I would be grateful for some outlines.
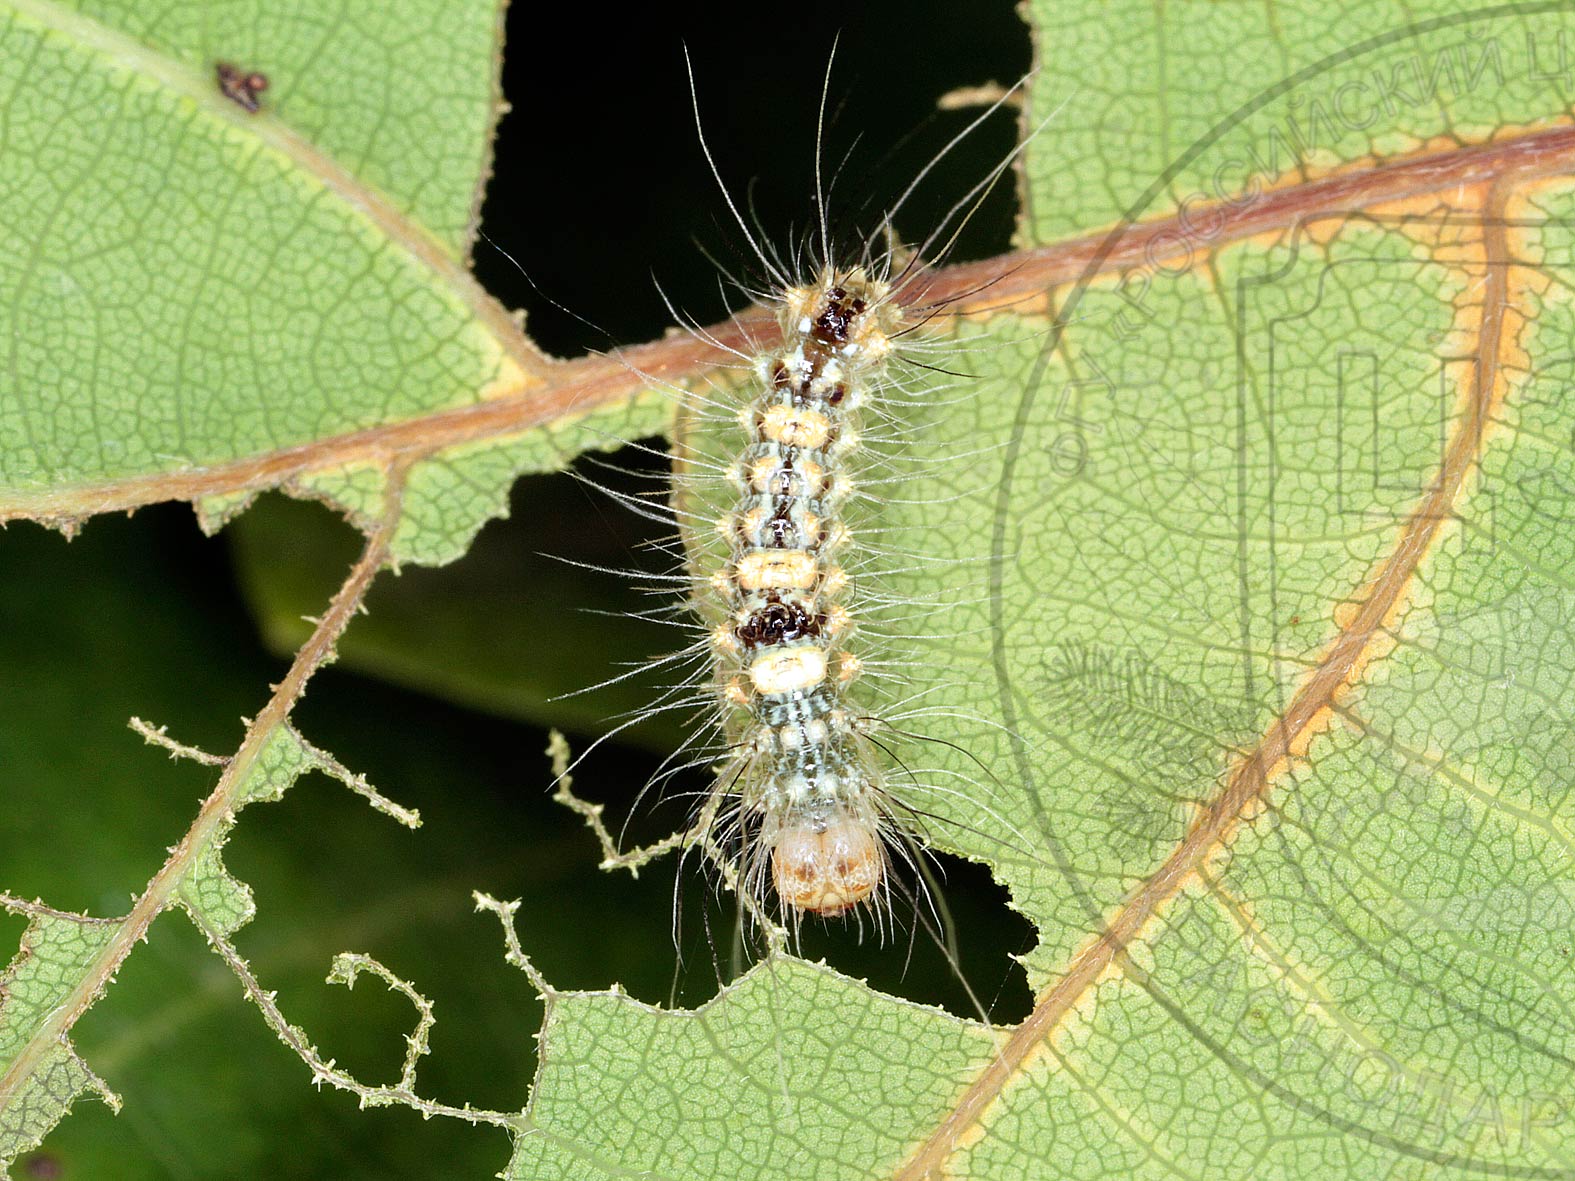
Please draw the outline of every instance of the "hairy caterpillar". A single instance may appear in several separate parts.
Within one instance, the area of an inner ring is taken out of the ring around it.
[[[717,524],[732,549],[726,564],[710,580],[726,618],[710,636],[722,666],[723,701],[738,713],[739,751],[718,775],[719,791],[738,783],[735,824],[743,831],[758,812],[759,831],[742,833],[744,886],[758,897],[768,868],[780,904],[789,910],[832,916],[877,897],[888,880],[883,830],[895,821],[885,797],[884,775],[863,719],[846,697],[861,664],[848,647],[855,621],[845,601],[850,582],[837,557],[853,540],[841,510],[855,488],[848,468],[860,445],[859,412],[879,392],[902,315],[887,278],[825,262],[815,282],[781,292],[781,345],[756,359],[756,396],[739,413],[747,442],[724,474],[741,498]]]
[[[675,451],[675,510],[690,550],[691,570],[671,577],[704,627],[692,643],[662,663],[690,673],[642,714],[699,708],[711,715],[652,783],[662,789],[696,767],[712,766],[714,779],[691,827],[654,847],[621,854],[607,840],[608,862],[636,867],[666,849],[703,850],[761,924],[795,932],[803,915],[870,914],[882,930],[891,914],[893,889],[913,900],[923,892],[924,809],[907,798],[915,776],[890,752],[892,713],[875,709],[858,682],[866,661],[854,636],[866,630],[872,602],[859,522],[847,520],[868,497],[865,417],[875,422],[875,467],[904,434],[903,404],[933,394],[932,366],[906,364],[928,347],[921,329],[947,308],[925,303],[932,247],[956,228],[1018,155],[1014,150],[961,197],[916,251],[897,247],[890,220],[947,153],[1016,93],[1014,88],[979,115],[924,167],[870,233],[847,246],[832,229],[816,160],[816,235],[787,260],[767,250],[736,206],[701,139],[708,163],[765,279],[749,291],[756,303],[775,307],[776,332],[730,352],[743,379],[681,392],[683,423]]]

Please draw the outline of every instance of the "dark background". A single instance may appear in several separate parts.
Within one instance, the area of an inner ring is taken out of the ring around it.
[[[815,118],[834,36],[827,160],[848,158],[833,201],[840,214],[880,208],[970,116],[933,117],[936,97],[956,87],[1016,80],[1029,66],[1027,33],[1009,3],[644,7],[628,15],[517,2],[509,18],[504,89],[514,109],[502,122],[475,270],[548,351],[566,356],[656,337],[673,322],[660,293],[704,324],[743,298],[718,286],[716,263],[753,273],[697,143],[682,48],[691,51],[706,134],[736,201],[751,197],[769,241],[794,243],[813,215]],[[250,809],[226,852],[231,869],[256,890],[260,916],[237,937],[242,953],[326,1053],[374,1083],[394,1077],[411,1011],[368,980],[351,993],[321,983],[336,950],[372,952],[436,1000],[438,1019],[420,1090],[444,1101],[518,1110],[527,1097],[541,1010],[523,976],[504,965],[495,921],[470,913],[470,889],[522,899],[521,939],[559,988],[625,987],[645,1001],[699,1003],[729,970],[732,910],[692,871],[679,880],[681,968],[674,947],[675,874],[669,861],[635,879],[596,871],[597,849],[577,819],[548,801],[544,732],[505,707],[468,710],[420,689],[421,670],[374,677],[348,641],[343,662],[318,676],[296,716],[302,733],[427,820],[411,835],[320,776],[301,780],[282,803]],[[327,510],[270,496],[218,539],[203,538],[183,504],[91,521],[73,543],[25,523],[0,532],[0,762],[13,815],[0,838],[0,885],[66,908],[121,914],[189,823],[213,779],[209,769],[170,762],[124,728],[135,713],[208,750],[228,754],[288,662],[261,637],[279,632],[280,602],[319,612],[357,551],[359,539]],[[190,924],[169,913],[75,1033],[79,1048],[127,1102],[119,1118],[86,1101],[17,1172],[19,1177],[490,1177],[509,1150],[501,1133],[395,1111],[358,1113],[350,1097],[311,1089],[304,1066],[275,1041]],[[356,630],[398,620],[382,651],[398,653],[400,633],[439,685],[445,652],[420,640],[468,626],[508,630],[512,614],[541,610],[539,552],[603,555],[616,566],[648,561],[638,523],[569,478],[521,481],[509,520],[491,523],[462,562],[381,582]],[[1030,946],[1030,933],[982,869],[946,859],[944,884],[973,987],[1000,1021],[1026,1012],[1026,987],[1007,957]],[[944,959],[924,937],[880,947],[837,925],[807,930],[805,950],[887,991],[973,1013]],[[912,241],[1011,148],[1008,118],[971,137],[943,178],[907,208],[898,228]],[[607,747],[583,769],[579,786],[622,818],[659,759],[650,749]],[[982,257],[1007,247],[1013,194],[1001,186],[957,252]],[[630,837],[662,834],[682,820],[673,805],[636,810]],[[582,684],[604,677],[608,654],[586,654]],[[612,659],[634,660],[671,642],[661,633]],[[574,737],[580,748],[598,733],[580,717]]]

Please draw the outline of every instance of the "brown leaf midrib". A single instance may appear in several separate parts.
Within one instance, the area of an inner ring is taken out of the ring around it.
[[[766,339],[772,330],[769,316],[756,310],[698,334],[677,335],[613,354],[532,366],[529,385],[512,394],[247,457],[178,471],[75,486],[0,491],[0,523],[18,518],[70,522],[102,512],[123,511],[162,501],[228,495],[281,486],[305,474],[359,462],[414,461],[456,445],[505,438],[551,423],[570,420],[626,401],[655,382],[677,383],[703,375],[728,359],[723,349]],[[925,302],[950,302],[949,312],[960,314],[1036,297],[1049,288],[1285,229],[1301,221],[1476,184],[1503,175],[1529,176],[1575,171],[1575,127],[1558,127],[1509,137],[1496,142],[1431,153],[1272,190],[1251,201],[1195,206],[1189,212],[982,261],[937,270],[921,288]],[[516,337],[503,342],[517,358],[536,353],[493,301],[477,296],[498,314],[485,317],[496,332],[506,322]],[[1205,241],[1186,227],[1211,226]]]
[[[1451,518],[1466,477],[1478,461],[1484,433],[1502,391],[1499,374],[1508,305],[1510,255],[1505,207],[1512,184],[1503,179],[1486,187],[1479,211],[1484,279],[1470,394],[1432,486],[1408,516],[1391,551],[1379,563],[1357,608],[1297,690],[1285,712],[1268,725],[1255,745],[1233,766],[1223,791],[1209,802],[1177,848],[1112,914],[1105,928],[1072,959],[1065,972],[1036,1001],[1035,1008],[933,1132],[896,1173],[893,1181],[935,1181],[987,1112],[1074,1007],[1110,969],[1124,966],[1125,951],[1207,858],[1227,841],[1246,813],[1259,802],[1305,740],[1360,673],[1404,599],[1422,559],[1435,542],[1441,525]],[[1545,159],[1526,170],[1525,177],[1546,175]]]

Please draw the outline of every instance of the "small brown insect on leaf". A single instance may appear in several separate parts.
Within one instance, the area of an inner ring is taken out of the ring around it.
[[[216,66],[216,76],[220,92],[252,114],[260,109],[260,94],[268,88],[269,82],[267,75],[257,71],[246,72],[229,63],[219,62]]]

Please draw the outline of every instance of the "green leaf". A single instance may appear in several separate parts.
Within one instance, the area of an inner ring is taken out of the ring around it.
[[[12,329],[6,395],[0,403],[0,494],[7,512],[69,525],[110,503],[141,504],[176,496],[196,500],[208,519],[223,521],[254,489],[282,484],[332,501],[360,521],[383,496],[388,450],[400,448],[397,424],[434,413],[452,423],[453,452],[410,473],[399,554],[424,561],[452,560],[486,518],[503,510],[502,488],[519,472],[560,466],[563,445],[539,430],[516,442],[468,444],[480,421],[540,419],[525,397],[548,365],[465,268],[496,113],[497,4],[405,0],[328,33],[310,8],[280,14],[260,2],[172,14],[129,3],[86,5],[81,13],[47,3],[13,3],[0,30],[0,91],[8,96],[6,188],[1,193],[11,254],[0,275],[0,307]],[[253,114],[220,93],[214,65],[221,60],[268,74],[261,109]]]
[[[290,132],[333,167],[382,199],[441,245],[445,254],[461,258],[472,240],[480,182],[491,155],[491,131],[501,105],[495,70],[503,5],[496,3],[435,4],[424,0],[398,0],[357,12],[354,20],[330,22],[309,6],[234,4],[158,9],[130,0],[69,0],[57,4],[17,3],[10,6],[76,52],[97,74],[110,71],[110,54],[154,74],[167,101],[191,91],[186,110],[211,116],[208,100],[218,96],[213,76],[219,62],[267,75],[260,101],[266,121]],[[270,134],[237,112],[236,125],[265,138]],[[293,163],[303,173],[313,168],[308,151],[298,150]],[[157,134],[155,112],[148,111],[141,122]]]
[[[800,1176],[846,1176],[845,1162],[881,1160],[901,1154],[911,1121],[943,1115],[966,1078],[991,1054],[992,1037],[986,1028],[956,1022],[945,1014],[862,989],[826,968],[789,959],[758,966],[696,1012],[664,1012],[637,1005],[618,993],[550,998],[545,1034],[550,1070],[529,1111],[536,1128],[522,1137],[506,1172],[508,1178],[621,1176],[632,1156],[663,1175],[696,1170],[718,1177],[751,1175],[775,1160],[796,1160]]]
[[[121,1102],[85,1064],[68,1039],[45,1045],[30,1044],[27,1035],[53,1011],[70,1003],[73,990],[95,959],[117,933],[121,924],[58,911],[8,898],[0,900],[8,911],[29,916],[18,953],[0,979],[0,1061],[9,1098],[0,1114],[0,1162],[9,1162],[18,1154],[36,1146],[83,1092],[93,1091],[117,1110]]]

